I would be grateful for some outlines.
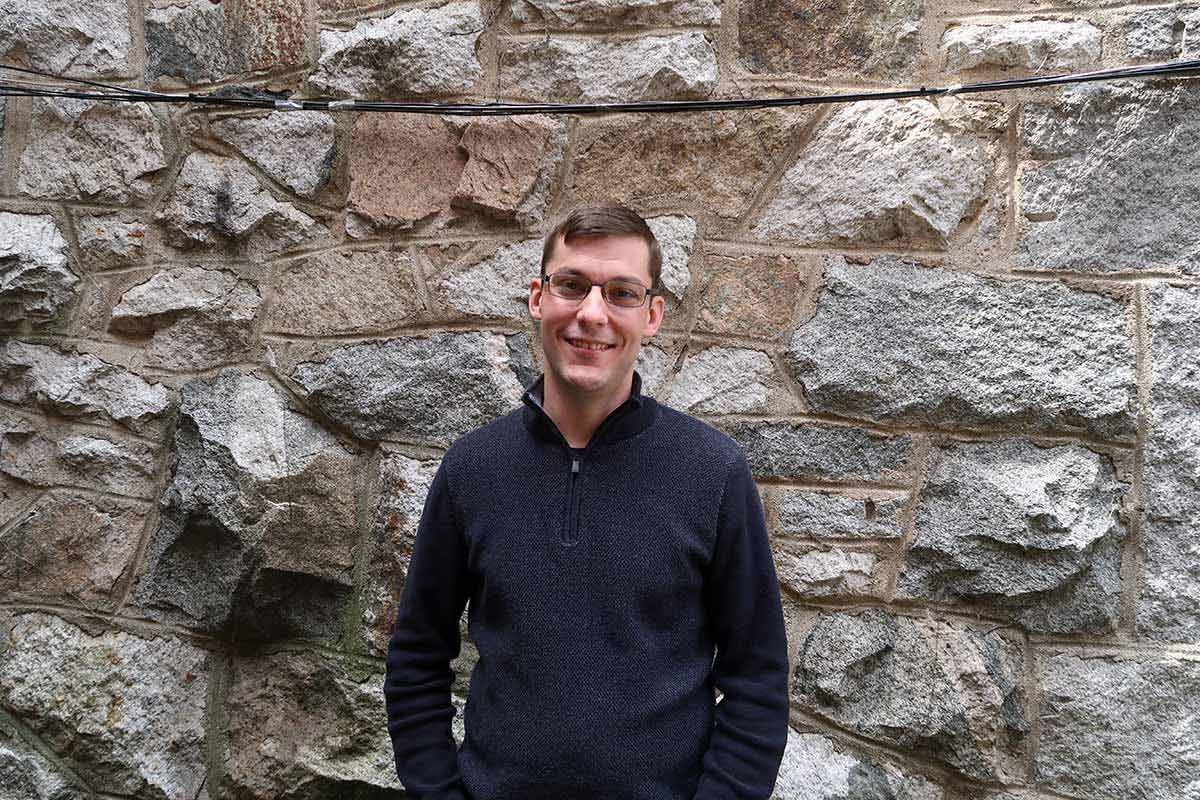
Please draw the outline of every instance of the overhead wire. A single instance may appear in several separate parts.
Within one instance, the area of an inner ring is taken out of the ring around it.
[[[0,78],[0,97],[54,97],[97,101],[190,104],[295,111],[350,111],[431,114],[455,116],[512,116],[540,114],[685,113],[707,111],[730,111],[960,95],[1091,82],[1163,76],[1192,76],[1200,73],[1200,58],[1137,66],[1128,66],[1081,72],[974,82],[946,86],[794,96],[729,99],[551,103],[543,102],[407,102],[348,99],[294,99],[261,92],[167,93],[78,78],[66,77],[23,67],[0,65],[0,71],[11,71],[53,81],[59,85]],[[90,89],[71,88],[85,85]]]

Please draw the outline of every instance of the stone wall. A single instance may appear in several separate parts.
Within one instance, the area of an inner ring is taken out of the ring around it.
[[[791,639],[793,728],[776,796],[812,800],[1161,800],[1200,794],[1200,120],[1200,82],[1156,80],[913,101],[691,115],[491,118],[241,111],[8,98],[0,149],[0,795],[18,798],[398,797],[381,705],[382,658],[425,492],[442,452],[456,436],[513,407],[542,360],[523,300],[548,223],[572,204],[614,196],[643,211],[665,244],[669,314],[639,362],[650,393],[731,433],[747,450],[770,522]],[[1200,25],[1197,6],[899,0],[511,0],[430,4],[361,0],[0,0],[0,60],[141,87],[401,99],[593,100],[769,96],[818,90],[935,85],[1197,55]],[[460,704],[473,658],[469,643],[457,665]]]

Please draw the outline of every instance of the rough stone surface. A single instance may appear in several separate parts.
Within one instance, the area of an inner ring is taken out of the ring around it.
[[[776,541],[772,547],[779,580],[783,586],[803,597],[864,597],[878,594],[873,582],[879,559],[874,553],[849,551],[834,548],[827,550],[816,550]]]
[[[237,159],[225,158],[201,152],[188,155],[171,193],[154,217],[165,226],[168,243],[180,248],[232,246],[234,254],[246,251],[278,252],[316,236],[321,228],[313,219],[290,204],[276,200],[260,183],[250,168]]]
[[[879,435],[855,428],[800,422],[740,422],[723,426],[724,430],[738,442],[745,452],[752,471],[756,477],[803,477],[871,480],[894,478],[905,468],[913,439],[907,434]]]
[[[460,133],[448,121],[430,115],[364,114],[355,122],[349,166],[351,185],[348,200],[347,228],[352,235],[365,236],[373,227],[402,228],[449,209],[451,201],[458,189],[468,157],[459,147]]]
[[[694,248],[697,228],[696,221],[691,217],[679,215],[671,215],[648,218],[647,223],[659,244],[662,255],[661,285],[670,293],[668,301],[683,299],[691,282],[690,272],[688,266]]]
[[[951,27],[943,34],[941,46],[947,69],[965,70],[983,66],[1005,69],[1015,68],[1045,72],[1079,69],[1098,63],[1102,53],[1102,30],[1087,21],[1019,20],[1000,24],[967,24]]]
[[[284,652],[256,658],[240,658],[235,661],[229,692],[229,762],[220,790],[230,797],[385,797],[399,793],[389,734],[381,721],[386,719],[382,692],[383,672],[308,652]]]
[[[38,408],[68,417],[115,420],[136,431],[158,417],[167,409],[169,402],[168,390],[160,383],[151,384],[133,373],[88,354],[72,354],[41,345],[10,341],[0,347],[0,399],[19,405]]]
[[[891,258],[877,258],[866,266],[851,266],[838,256],[826,261],[825,282],[814,317],[798,329],[790,341],[787,357],[813,410],[932,425],[979,425],[1084,430],[1105,437],[1132,437],[1135,427],[1136,386],[1134,345],[1125,323],[1126,304],[1107,295],[1071,289],[1059,283],[1003,281],[906,264]]]
[[[67,753],[95,790],[114,794],[131,795],[152,800],[193,800],[203,787],[205,748],[204,714],[208,679],[208,655],[183,641],[161,637],[143,639],[125,632],[90,634],[57,617],[41,614],[27,614],[16,617],[5,636],[7,647],[0,651],[0,702],[60,752]]]
[[[56,318],[73,299],[80,281],[68,265],[68,246],[54,218],[48,215],[31,215],[0,212],[0,321],[9,322],[26,319],[36,323],[45,323]]]
[[[752,230],[756,236],[772,240],[783,238],[803,243],[879,243],[910,241],[941,247],[969,214],[983,201],[989,166],[986,150],[975,134],[960,127],[958,116],[941,113],[930,102],[915,100],[902,103],[874,102],[847,105],[837,112],[783,177],[780,188]]]
[[[1139,632],[1154,639],[1200,643],[1200,538],[1196,534],[1200,519],[1200,367],[1200,289],[1157,286],[1149,292],[1148,307],[1152,373],[1149,403],[1150,426],[1145,445],[1144,487],[1146,508],[1142,534],[1144,555],[1143,582],[1137,620]]]
[[[457,310],[474,316],[507,318],[524,320],[528,318],[529,281],[539,276],[543,243],[540,237],[500,246],[494,254],[462,270],[448,274],[438,284],[438,291],[444,303]]]
[[[787,742],[771,800],[943,800],[945,795],[940,787],[921,776],[912,774],[890,763],[859,754],[830,738],[817,733],[803,733],[789,729]]]
[[[74,226],[81,256],[80,265],[85,271],[91,271],[132,266],[142,261],[145,253],[146,224],[136,216],[119,212],[94,214],[81,214],[74,219]]]
[[[161,271],[125,292],[112,312],[109,324],[111,330],[135,337],[150,337],[144,346],[147,365],[172,369],[198,369],[239,360],[247,354],[252,343],[252,325],[263,299],[254,284],[224,270],[211,270],[198,267],[176,267]]]
[[[511,41],[502,51],[500,57],[501,92],[507,95],[545,102],[589,101],[594,102],[614,102],[624,100],[705,98],[715,90],[718,78],[716,51],[701,32],[686,32],[625,39],[584,39],[552,38],[535,41]]]
[[[21,156],[17,188],[22,194],[38,198],[69,199],[123,203],[147,200],[153,190],[153,174],[168,165],[160,124],[146,103],[110,103],[71,99],[34,98],[30,127],[30,139]]]
[[[43,424],[0,416],[0,472],[38,487],[68,486],[92,490],[103,490],[135,498],[148,499],[153,496],[157,479],[157,455],[151,447],[138,440],[117,437],[110,433],[90,435],[64,429],[48,430]]]
[[[265,117],[223,119],[212,125],[215,134],[236,147],[274,179],[304,198],[313,197],[329,180],[334,151],[335,120],[329,115],[315,112],[273,112]]]
[[[1192,233],[1200,224],[1200,188],[1193,179],[1200,167],[1200,149],[1190,144],[1200,137],[1200,119],[1192,112],[1200,101],[1200,85],[1190,81],[1154,83],[1132,82],[1085,84],[1065,89],[1056,104],[1027,104],[1020,126],[1025,158],[1018,177],[1020,211],[1026,218],[1016,252],[1017,265],[1028,269],[1067,270],[1099,273],[1153,269],[1170,269],[1200,275],[1200,256]]]
[[[852,494],[841,494],[790,487],[779,487],[775,492],[777,512],[775,534],[792,537],[818,539],[837,538],[860,539],[897,539],[903,534],[900,517],[908,496],[858,490]]]
[[[1012,614],[1023,626],[1037,631],[1106,633],[1115,627],[1119,614],[1121,544],[1127,530],[1118,517],[1122,494],[1130,486],[1119,483],[1109,460],[1075,444],[1041,448],[1021,439],[993,443],[952,443],[935,450],[916,515],[915,533],[898,586],[903,594],[943,601],[974,602]]]
[[[914,619],[890,615],[879,608],[854,613],[834,612],[822,615],[805,634],[799,649],[793,680],[793,699],[803,707],[828,718],[855,733],[941,761],[970,778],[987,781],[1023,779],[1022,742],[1030,727],[1024,712],[1024,691],[1019,684],[1023,670],[1020,647],[994,633],[985,633],[933,619]]]
[[[1154,59],[1163,61],[1184,58],[1195,58],[1200,52],[1200,8],[1184,6],[1138,10],[1124,19],[1125,42],[1128,55],[1135,59]]]
[[[809,77],[852,76],[887,77],[911,67],[918,59],[919,30],[924,4],[921,0],[842,0],[799,6],[787,0],[748,0],[739,4],[738,41],[741,63],[754,73],[798,73]]]
[[[514,356],[510,342],[503,335],[480,332],[440,333],[424,338],[403,337],[346,346],[331,351],[322,362],[301,362],[290,376],[307,393],[309,402],[333,421],[365,439],[396,439],[448,446],[455,438],[518,406],[524,387],[517,377],[522,358]]]
[[[47,492],[15,525],[0,536],[0,593],[10,598],[20,596],[85,607],[112,610],[120,599],[122,584],[132,570],[147,511],[145,504],[102,497],[76,496]]]
[[[730,219],[744,213],[794,132],[808,118],[808,111],[754,111],[654,116],[626,115],[580,124],[572,167],[572,189],[575,201],[594,202],[616,197],[644,212],[678,209],[681,205],[695,209],[694,218],[701,214]]]
[[[1041,709],[1041,730],[1036,772],[1039,785],[1067,795],[1105,800],[1149,800],[1196,797],[1200,759],[1200,663],[1161,657],[1141,661],[1092,658],[1063,654],[1048,658],[1043,667],[1044,694]]]
[[[23,744],[17,733],[0,720],[0,786],[4,787],[8,800],[84,800],[87,796],[84,790],[63,774],[47,759],[35,750]]]
[[[643,344],[638,354],[635,364],[635,369],[642,378],[642,393],[658,398],[669,372],[673,366],[674,358],[663,349],[653,344]]]
[[[376,655],[386,655],[388,639],[396,619],[405,577],[414,547],[417,528],[428,491],[439,463],[435,460],[417,460],[399,453],[386,451],[379,462],[379,492],[372,521],[373,549],[368,559],[368,577],[363,593],[363,618],[369,650]]]
[[[385,330],[414,319],[421,314],[423,307],[414,282],[414,265],[407,249],[368,251],[338,250],[325,252],[278,265],[275,290],[265,324],[266,330],[309,335],[319,334],[328,335]]]
[[[234,4],[213,3],[209,0],[186,0],[171,6],[147,9],[145,17],[147,57],[146,78],[152,81],[167,77],[190,84],[214,82],[240,73],[296,68],[305,62],[305,26],[303,5],[285,0],[256,0],[252,3]]]
[[[524,225],[536,224],[542,220],[549,198],[550,186],[562,160],[566,144],[566,127],[561,118],[534,115],[508,118],[475,118],[465,128],[458,146],[467,152],[468,158],[453,197],[454,204],[480,209],[500,219],[514,219]]]
[[[766,353],[756,350],[718,346],[707,348],[686,358],[664,401],[669,405],[692,414],[721,414],[761,412],[767,409],[772,399],[776,400],[775,406],[786,408],[790,399],[781,385],[770,358]]]
[[[757,254],[731,255],[709,253],[706,257],[706,265],[712,275],[705,288],[697,321],[697,329],[713,333],[775,338],[790,329],[798,300],[809,282],[806,278],[807,264],[799,258],[790,256]]]
[[[617,2],[609,0],[517,0],[512,7],[512,14],[515,21],[536,29],[570,29],[585,25],[620,27],[686,25],[711,25],[719,22],[721,14],[720,3],[715,0],[635,0],[631,2]]]
[[[228,369],[210,380],[196,379],[183,387],[174,445],[176,462],[173,478],[160,503],[162,519],[149,547],[146,570],[134,595],[138,603],[204,631],[232,633],[242,640],[337,636],[342,606],[351,591],[355,534],[355,453],[310,419],[292,410],[267,380]]]
[[[31,67],[59,75],[82,76],[107,76],[124,74],[128,72],[131,44],[127,0],[99,0],[93,3],[81,4],[72,0],[0,0],[0,58],[6,63],[24,63]]]
[[[473,2],[451,2],[437,8],[403,8],[385,18],[364,20],[348,31],[322,30],[320,34],[320,57],[315,71],[309,79],[312,86],[320,92],[360,97],[384,97],[392,99],[425,94],[450,94],[468,91],[484,73],[475,51],[476,40],[485,27],[478,4]]]

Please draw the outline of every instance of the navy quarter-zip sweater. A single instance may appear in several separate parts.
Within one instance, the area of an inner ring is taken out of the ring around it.
[[[458,439],[445,454],[429,489],[390,642],[384,693],[398,776],[412,797],[450,800],[769,798],[788,736],[787,650],[780,595],[759,496],[739,445],[717,429],[641,394],[641,378],[635,371],[631,396],[602,423],[580,455],[571,448],[540,404],[544,375],[523,395],[524,406]],[[480,654],[470,679],[462,747],[452,739],[451,662],[460,653],[459,617],[469,601],[468,631]],[[714,684],[724,695],[714,704]]]

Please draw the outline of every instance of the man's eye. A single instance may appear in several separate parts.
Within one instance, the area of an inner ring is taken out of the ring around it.
[[[569,278],[564,278],[559,280],[559,285],[564,289],[573,291],[578,290],[583,288],[583,283],[577,279]]]
[[[632,290],[624,288],[617,288],[615,292],[616,296],[623,299],[634,299],[637,297],[637,293]]]

